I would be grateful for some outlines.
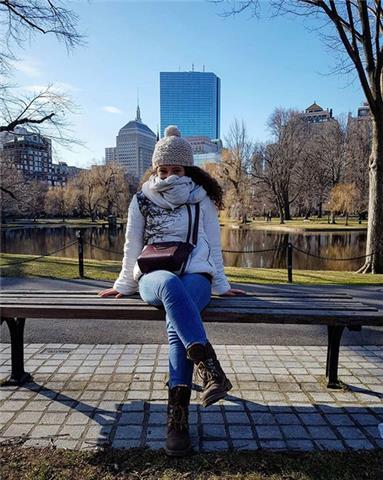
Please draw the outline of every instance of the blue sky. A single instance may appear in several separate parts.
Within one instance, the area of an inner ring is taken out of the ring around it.
[[[203,65],[221,78],[221,130],[223,138],[234,118],[243,119],[253,140],[268,140],[267,120],[275,107],[297,108],[303,110],[315,100],[324,108],[333,108],[334,115],[355,111],[363,101],[363,95],[357,81],[350,83],[350,77],[326,74],[335,66],[335,58],[320,41],[317,34],[307,31],[300,18],[251,18],[248,12],[235,17],[224,18],[219,15],[224,8],[205,1],[94,1],[87,2],[67,2],[80,17],[80,30],[87,35],[87,46],[77,48],[68,55],[65,48],[52,37],[36,37],[17,53],[19,58],[15,80],[26,89],[53,82],[70,92],[81,113],[73,117],[73,127],[77,137],[85,142],[86,147],[76,147],[71,151],[58,147],[53,161],[63,160],[73,165],[85,167],[102,160],[105,146],[113,146],[119,129],[135,116],[138,87],[142,120],[155,132],[159,123],[159,71],[190,71],[192,65],[201,72]]]

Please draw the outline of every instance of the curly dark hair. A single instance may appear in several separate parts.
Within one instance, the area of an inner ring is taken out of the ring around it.
[[[185,175],[189,177],[197,184],[201,186],[206,190],[207,194],[211,200],[215,203],[216,207],[220,210],[224,209],[223,196],[223,191],[217,180],[212,177],[209,173],[197,166],[185,166]],[[147,169],[140,181],[139,189],[141,189],[143,183],[148,180],[151,175],[156,175],[157,171],[151,167]]]

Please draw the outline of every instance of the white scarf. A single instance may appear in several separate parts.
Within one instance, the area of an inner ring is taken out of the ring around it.
[[[204,199],[208,195],[202,186],[195,184],[191,178],[186,176],[171,175],[162,181],[157,175],[153,175],[142,185],[142,191],[144,195],[161,208],[174,209],[186,203],[197,203]]]

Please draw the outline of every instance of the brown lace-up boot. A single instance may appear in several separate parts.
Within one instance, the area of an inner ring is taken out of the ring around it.
[[[191,390],[186,386],[176,386],[169,390],[167,413],[167,436],[165,450],[167,455],[180,457],[186,455],[191,452],[192,448],[189,432],[188,415],[188,407],[190,402]]]
[[[208,406],[225,397],[228,391],[232,388],[232,384],[226,376],[218,360],[212,345],[208,342],[206,345],[198,344],[193,345],[187,349],[187,357],[195,363],[197,367],[197,372],[203,382],[203,392],[201,398],[201,402],[204,407]]]

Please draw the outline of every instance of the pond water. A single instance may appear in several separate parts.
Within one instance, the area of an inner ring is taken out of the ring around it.
[[[222,250],[242,250],[246,251],[274,249],[276,251],[257,253],[223,253],[225,266],[276,268],[286,268],[286,246],[289,241],[298,248],[323,257],[338,258],[347,258],[365,255],[366,231],[290,233],[260,230],[240,229],[234,229],[223,227],[221,231]],[[1,233],[1,253],[21,253],[39,255],[54,251],[64,245],[76,240],[76,227],[53,226],[51,227],[36,227],[16,229],[4,229]],[[103,249],[84,244],[84,258],[103,260],[121,260],[124,242],[125,226],[119,228],[114,232],[109,231],[108,227],[99,226],[82,228],[85,241]],[[293,268],[298,269],[329,270],[356,270],[358,266],[363,264],[363,260],[341,261],[319,259],[294,251],[293,258]],[[77,245],[74,245],[54,255],[77,258]]]

